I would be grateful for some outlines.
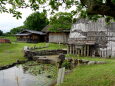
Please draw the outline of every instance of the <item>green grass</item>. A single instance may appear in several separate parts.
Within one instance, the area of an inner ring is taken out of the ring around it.
[[[14,42],[16,43],[6,44],[0,44],[0,66],[7,65],[17,61],[18,60],[27,60],[22,56],[24,55],[23,50],[24,46],[28,46],[31,47],[35,46],[39,47],[42,46],[40,47],[48,45],[45,43],[39,43],[35,44],[31,43],[20,43]],[[44,49],[62,49],[67,47],[63,45],[61,45],[51,43],[49,43],[49,47]]]
[[[40,44],[36,46],[39,47],[49,46],[47,48],[37,49],[38,50],[46,50],[50,49],[48,50],[59,49],[67,49],[67,46],[62,44],[49,43],[38,43]]]
[[[10,44],[0,44],[0,66],[2,66],[14,63],[15,62],[18,60],[27,60],[23,57],[24,55],[23,50],[24,46],[28,46],[31,47],[35,46],[39,47],[43,47],[47,45],[50,46],[48,48],[44,48],[44,50],[47,49],[45,50],[50,49],[63,49],[67,47],[64,45],[62,45],[50,43],[46,44],[48,43],[35,43],[37,44],[31,43],[20,43],[16,42],[16,37],[14,36],[0,36],[0,38],[3,38],[11,40],[12,43]]]
[[[67,55],[67,57],[73,56],[71,57],[76,58],[89,60],[96,61],[105,61],[108,63],[106,64],[102,64],[86,65],[82,65],[78,66],[74,69],[72,70],[74,71],[69,74],[65,76],[64,83],[59,86],[115,86],[115,59],[105,59],[99,58],[83,57],[79,57],[72,55]]]
[[[0,38],[3,38],[8,39],[12,42],[16,42],[16,37],[14,36],[0,36]]]

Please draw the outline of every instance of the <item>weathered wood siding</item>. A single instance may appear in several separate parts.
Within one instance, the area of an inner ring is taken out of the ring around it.
[[[49,33],[49,42],[58,43],[67,43],[69,35],[69,33]]]

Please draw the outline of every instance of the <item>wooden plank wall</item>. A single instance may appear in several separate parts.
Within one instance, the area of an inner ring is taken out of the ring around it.
[[[67,43],[69,35],[68,35],[65,33],[49,33],[49,42],[58,43]]]

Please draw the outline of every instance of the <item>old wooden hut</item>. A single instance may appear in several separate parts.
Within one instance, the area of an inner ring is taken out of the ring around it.
[[[43,29],[42,31],[48,34],[47,35],[48,42],[55,43],[64,43],[64,44],[68,42],[68,41],[70,30],[62,30],[55,32],[49,31],[49,28],[52,26],[48,25],[44,28]]]
[[[69,43],[68,48],[68,53],[71,54],[76,54],[82,56],[93,56],[108,57],[112,55],[113,53],[113,57],[115,52],[113,51],[111,51],[110,46],[114,46],[115,48],[115,45],[114,45],[110,44],[112,42],[114,44],[115,42],[115,37],[114,38],[113,33],[115,36],[115,32],[114,34],[113,30],[110,30],[110,27],[107,27],[105,22],[104,19],[100,19],[95,22],[87,20],[88,19],[80,19],[80,20],[73,24],[72,29],[71,29],[69,38],[68,43]],[[112,40],[109,39],[113,38],[112,39]]]
[[[4,39],[0,38],[0,43],[10,43],[12,42],[8,39]]]
[[[32,43],[45,42],[46,40],[46,33],[39,31],[28,30],[24,30],[16,34],[17,40],[18,41],[25,42]]]

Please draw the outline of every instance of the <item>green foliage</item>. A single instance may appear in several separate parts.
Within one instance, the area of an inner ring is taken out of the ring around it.
[[[3,35],[3,31],[0,30],[0,36],[2,36]]]
[[[71,63],[66,60],[65,60],[62,65],[64,67],[67,69],[70,69],[71,67]]]
[[[0,0],[0,13],[4,13],[3,12],[14,14],[12,15],[18,19],[21,18],[21,14],[22,16],[21,12],[20,12],[16,9],[21,8],[25,8],[29,7],[33,10],[35,11],[39,10],[42,6],[42,5],[46,4],[52,8],[52,9],[50,9],[51,10],[52,10],[51,13],[55,13],[55,10],[59,10],[59,7],[63,5],[63,3],[65,4],[65,8],[68,9],[69,9],[73,6],[75,6],[75,9],[72,11],[76,11],[77,14],[79,12],[79,14],[83,13],[80,11],[85,10],[84,11],[88,12],[87,10],[90,9],[90,8],[91,7],[93,6],[91,5],[97,5],[101,7],[102,3],[103,5],[102,1],[104,0],[79,0],[81,1],[77,0],[79,1],[75,0],[27,0],[29,1],[21,0]],[[106,4],[105,2],[105,5],[108,5],[108,1],[113,5],[114,7],[115,3],[115,0],[110,0],[110,2],[109,0],[105,0]],[[111,11],[114,11],[114,9],[109,6],[111,10],[112,9]],[[49,13],[49,8],[48,10],[47,8],[47,12]],[[82,8],[79,10],[79,7],[83,7]],[[6,4],[9,4],[9,6],[6,6]],[[43,8],[44,9],[45,9],[44,5]],[[90,7],[88,7],[86,6],[91,6]],[[86,10],[83,9],[88,9]],[[106,15],[108,14],[103,14]],[[12,7],[9,7],[10,6]],[[98,12],[97,13],[98,15]]]
[[[115,0],[111,0],[113,1],[111,2],[115,4]]]
[[[72,14],[68,13],[65,12],[65,13],[60,12],[58,13],[52,17],[51,16],[50,23],[49,25],[52,26],[48,29],[53,32],[57,32],[65,30],[69,30],[70,29],[73,22],[72,16],[73,18]]]
[[[40,31],[48,24],[48,20],[45,13],[42,13],[37,12],[33,13],[27,17],[27,18],[24,22],[24,24],[27,30],[28,29],[33,30]]]
[[[55,79],[57,75],[57,69],[55,65],[47,64],[41,64],[37,62],[33,61],[30,61],[22,65],[26,72],[28,72],[32,74],[33,75],[39,76],[40,74],[44,75],[44,74],[48,76],[49,74],[51,77],[51,79]]]
[[[14,34],[18,33],[24,29],[25,29],[25,26],[20,26],[15,28],[14,28],[10,30],[10,34]]]

